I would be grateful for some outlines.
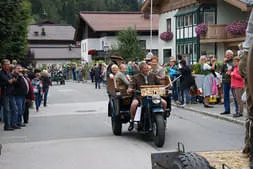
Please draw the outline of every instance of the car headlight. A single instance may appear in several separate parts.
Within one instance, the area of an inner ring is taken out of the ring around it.
[[[159,95],[153,95],[152,98],[152,102],[155,104],[159,104],[161,101],[161,96]]]

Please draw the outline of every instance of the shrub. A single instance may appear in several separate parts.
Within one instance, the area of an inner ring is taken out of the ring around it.
[[[191,65],[191,69],[192,73],[197,74],[202,74],[201,64],[200,63],[196,63]]]

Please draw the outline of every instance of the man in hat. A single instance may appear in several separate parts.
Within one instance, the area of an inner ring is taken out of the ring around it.
[[[111,62],[108,66],[107,69],[107,75],[108,77],[111,72],[111,66],[114,64],[118,65],[118,66],[122,63],[123,59],[118,53],[115,53],[110,56]]]

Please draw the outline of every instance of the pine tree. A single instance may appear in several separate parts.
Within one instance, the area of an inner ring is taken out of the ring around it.
[[[19,61],[21,61],[27,53],[27,46],[28,42],[27,41],[28,25],[30,21],[30,11],[31,7],[30,3],[26,0],[5,0],[4,2],[0,2],[0,59],[2,59],[7,58],[11,60],[15,59]]]
[[[125,30],[121,30],[118,34],[117,38],[118,40],[118,50],[121,56],[127,61],[141,60],[143,59],[145,55],[145,51],[142,48],[139,41],[137,31],[133,28],[129,27],[129,28]]]

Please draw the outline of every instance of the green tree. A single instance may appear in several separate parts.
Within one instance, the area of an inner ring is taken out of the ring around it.
[[[30,11],[31,7],[30,3],[26,0],[5,0],[1,2],[0,3],[0,59],[2,59],[7,58],[11,60],[15,59],[19,61],[23,61],[22,60],[27,53],[27,41],[28,25],[30,21]]]
[[[142,48],[140,44],[140,42],[137,36],[138,36],[137,31],[134,29],[130,27],[129,28],[125,30],[121,30],[118,34],[117,38],[118,40],[118,50],[121,56],[127,61],[141,60],[143,59],[145,55],[145,51]]]

